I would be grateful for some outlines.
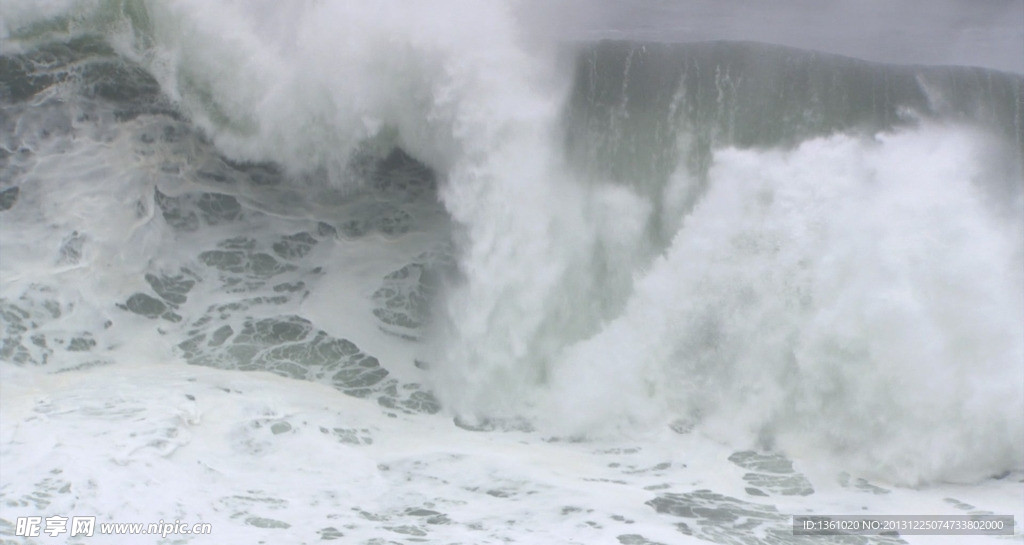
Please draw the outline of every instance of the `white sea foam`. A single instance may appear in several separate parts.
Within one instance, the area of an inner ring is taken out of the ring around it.
[[[706,174],[681,161],[667,182],[587,174],[563,152],[566,81],[548,44],[527,43],[511,5],[453,1],[427,6],[317,2],[182,2],[6,2],[0,7],[5,37],[62,13],[73,14],[67,33],[101,32],[120,54],[143,65],[187,117],[186,123],[147,113],[124,121],[68,96],[72,116],[45,100],[4,139],[30,150],[16,206],[3,212],[2,297],[40,319],[30,327],[51,345],[25,338],[27,350],[47,351],[83,339],[100,341],[94,352],[61,352],[39,370],[3,363],[3,465],[6,520],[40,511],[97,513],[111,519],[210,520],[246,543],[275,527],[285,539],[316,540],[328,526],[358,542],[393,534],[457,542],[628,542],[634,534],[665,544],[743,534],[720,520],[659,514],[647,503],[658,497],[713,509],[754,508],[766,530],[783,531],[783,513],[806,512],[957,513],[967,509],[1021,513],[1019,472],[1024,466],[1024,215],[1019,165],[1004,166],[1003,142],[970,124],[920,120],[879,132],[818,136],[777,148],[723,146],[709,151]],[[220,358],[203,328],[213,319],[238,335],[255,320],[290,312],[379,359],[399,390],[427,379],[450,417],[465,425],[518,427],[519,431],[472,434],[440,416],[409,416],[305,382],[174,364],[192,339]],[[279,239],[359,212],[346,198],[365,188],[352,156],[399,147],[436,171],[446,218],[438,219],[421,203],[420,231],[352,239],[326,230],[287,281],[304,289],[276,308],[254,306],[234,315],[219,306],[282,292],[200,266],[195,254],[231,242],[255,252]],[[381,278],[452,237],[458,268],[434,300],[435,319],[421,343],[385,335],[370,314]],[[139,316],[115,305],[148,288],[143,274],[182,269],[198,280],[176,317]],[[176,232],[155,201],[156,191],[173,198],[209,191],[235,199],[239,217]],[[195,126],[232,160],[278,162],[288,182],[264,188],[201,176],[221,160],[186,126]],[[732,453],[753,447],[795,460],[798,472],[760,478]],[[44,27],[31,37],[6,38],[4,54],[53,38]],[[933,486],[927,490],[876,491],[891,484]],[[150,138],[169,126],[184,131],[168,141]],[[412,365],[417,357],[431,367],[428,375]],[[974,488],[936,483],[983,481]],[[692,495],[704,488],[726,498]],[[39,490],[55,499],[35,503]]]
[[[841,136],[807,141],[792,151],[723,151],[716,155],[708,193],[681,227],[668,251],[642,276],[624,314],[592,338],[571,348],[555,375],[556,404],[578,430],[620,424],[623,417],[644,420],[669,414],[706,420],[710,434],[797,450],[821,450],[863,471],[911,484],[930,479],[971,480],[1021,464],[1024,333],[1017,325],[1024,300],[1019,217],[1008,223],[990,213],[977,181],[992,176],[983,162],[985,140],[958,128],[928,126],[911,132],[882,135],[871,141]]]
[[[114,44],[146,65],[166,91],[224,152],[238,159],[277,160],[294,174],[350,185],[349,160],[356,148],[381,138],[402,146],[444,175],[440,196],[457,229],[461,279],[446,295],[436,339],[434,388],[451,410],[467,417],[513,415],[536,403],[563,407],[538,418],[585,435],[616,423],[678,418],[739,418],[726,428],[772,443],[777,436],[817,437],[821,447],[902,480],[973,478],[1022,463],[1021,378],[1024,349],[1016,309],[1022,301],[1020,217],[999,223],[981,200],[983,140],[967,129],[927,126],[867,143],[844,137],[811,141],[792,151],[721,151],[716,154],[704,199],[682,223],[666,253],[652,263],[647,218],[659,206],[624,186],[579,179],[558,156],[559,85],[550,79],[549,61],[524,48],[508,7],[450,2],[451,18],[430,17],[436,9],[382,4],[146,2],[144,23],[115,33]],[[135,234],[134,217],[116,222],[96,205],[135,214],[128,205],[45,186],[64,182],[46,168],[87,170],[88,165],[66,166],[78,156],[102,169],[119,162],[80,147],[40,170],[38,190],[52,195],[43,208],[102,222],[79,229],[98,241],[88,249],[131,247],[152,256]],[[103,190],[144,204],[147,185]],[[944,452],[932,443],[946,444],[945,453],[917,468],[922,452]],[[120,272],[141,259],[120,252]],[[977,446],[985,455],[963,451],[963,441]],[[17,8],[10,17],[17,24],[25,15]]]
[[[731,449],[702,437],[665,432],[645,435],[642,442],[600,441],[584,443],[545,442],[534,434],[469,432],[435,416],[388,417],[374,406],[322,386],[260,373],[241,373],[173,364],[123,362],[117,366],[45,375],[3,366],[2,388],[5,521],[22,516],[97,516],[98,522],[208,522],[214,532],[208,536],[175,536],[196,543],[246,543],[265,538],[297,542],[334,538],[359,543],[375,543],[374,539],[419,537],[440,542],[471,543],[524,542],[565,543],[622,542],[638,535],[656,543],[704,543],[708,539],[745,539],[750,530],[731,529],[725,503],[705,505],[710,518],[661,515],[644,503],[659,495],[709,488],[730,498],[746,498],[744,516],[757,532],[788,532],[791,513],[962,514],[965,505],[1006,514],[1020,508],[1017,484],[1005,481],[983,488],[941,486],[921,491],[843,487],[828,476],[812,496],[776,496],[772,498],[750,497],[743,490],[745,470],[728,461]],[[904,536],[908,543],[989,543],[993,538]],[[150,536],[108,535],[101,538],[108,543],[150,542]],[[673,523],[684,522],[697,537],[685,535]],[[26,542],[45,543],[52,538],[45,536]]]

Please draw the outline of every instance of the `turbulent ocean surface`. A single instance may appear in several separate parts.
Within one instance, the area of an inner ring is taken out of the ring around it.
[[[1021,543],[1024,504],[1024,75],[987,68],[886,64],[809,50],[741,41],[543,40],[526,31],[518,8],[488,2],[419,6],[389,2],[5,1],[0,15],[0,543],[187,543],[532,544]],[[793,514],[934,515],[1016,515],[1014,536],[793,536]],[[18,517],[95,516],[98,522],[208,522],[212,535],[17,537]]]

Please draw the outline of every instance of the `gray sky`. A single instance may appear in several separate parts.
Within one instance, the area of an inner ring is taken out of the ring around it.
[[[560,0],[553,14],[547,7],[539,23],[561,36],[577,39],[615,38],[658,41],[751,40],[837,53],[875,61],[915,64],[953,64],[982,66],[1024,74],[1024,0],[618,0]]]

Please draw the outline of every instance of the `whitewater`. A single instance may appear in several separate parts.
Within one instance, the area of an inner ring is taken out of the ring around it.
[[[523,543],[527,544],[1024,543],[1024,67],[1014,55],[990,62],[880,59],[836,33],[835,48],[771,40],[748,27],[711,30],[658,3],[665,30],[678,22],[687,40],[644,29],[591,30],[599,4],[444,1],[435,4],[176,0],[9,0],[0,8],[0,543]],[[794,536],[793,515],[1013,515],[1012,535]],[[97,523],[209,523],[210,534],[23,536],[25,517],[95,517]],[[552,30],[571,9],[579,28]],[[1024,4],[1008,10],[1024,28]]]

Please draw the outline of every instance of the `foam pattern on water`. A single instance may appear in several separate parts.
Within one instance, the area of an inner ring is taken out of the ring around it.
[[[438,214],[433,173],[398,150],[377,157],[368,151],[360,155],[351,172],[366,179],[366,190],[354,195],[325,190],[319,208],[302,206],[306,201],[274,164],[237,163],[220,156],[169,107],[148,74],[118,58],[102,41],[82,37],[2,60],[11,72],[5,79],[10,115],[4,117],[4,232],[11,282],[0,303],[4,332],[0,354],[9,362],[67,370],[112,362],[126,332],[142,329],[163,338],[155,358],[179,355],[190,363],[229,369],[269,371],[292,378],[325,382],[357,397],[379,394],[379,403],[395,409],[436,412],[439,408],[432,395],[413,384],[399,384],[377,360],[346,339],[329,335],[298,313],[319,277],[330,273],[317,249],[355,238],[381,235],[392,237],[419,231]],[[59,280],[70,275],[86,274],[112,262],[122,264],[120,285],[108,285],[102,276],[77,284]],[[37,232],[50,244],[30,245],[13,237],[17,226]],[[82,178],[82,187],[55,186],[49,171]],[[422,324],[429,295],[420,294],[411,310]],[[433,267],[433,254],[423,254],[407,267]],[[81,215],[62,217],[61,202],[74,203]],[[111,234],[126,225],[122,248]]]
[[[875,537],[855,536],[792,536],[792,517],[782,513],[772,506],[744,501],[707,490],[697,490],[687,494],[663,494],[647,503],[658,512],[686,519],[675,526],[683,534],[698,537],[709,542],[731,545],[757,545],[777,543],[809,544],[818,543],[831,543],[848,545],[889,544],[893,545],[907,543],[898,537],[882,536]]]
[[[0,451],[6,470],[26,478],[5,478],[1,486],[0,537],[13,540],[15,518],[43,513],[97,516],[98,521],[201,521],[213,524],[213,536],[173,536],[182,543],[247,543],[255,541],[385,543],[438,542],[468,545],[482,543],[624,543],[631,544],[724,543],[740,545],[804,542],[791,534],[792,514],[834,513],[854,509],[865,514],[930,512],[943,513],[1002,511],[1019,501],[1013,481],[999,481],[983,491],[954,487],[932,490],[895,489],[883,503],[871,492],[854,497],[827,478],[815,481],[815,494],[772,499],[744,493],[744,471],[801,471],[798,465],[774,452],[732,452],[703,439],[667,432],[641,441],[569,442],[548,440],[533,432],[466,432],[438,415],[392,413],[323,385],[265,374],[239,373],[198,366],[148,364],[111,366],[46,376],[9,366],[3,368],[2,396],[5,421]],[[817,536],[812,541],[849,545],[927,543],[912,536]],[[140,536],[103,536],[110,543],[137,543]],[[87,543],[95,538],[71,538],[68,543]],[[20,541],[43,544],[49,537]]]
[[[0,85],[0,336],[0,536],[11,541],[18,516],[94,514],[102,521],[200,520],[216,525],[214,538],[176,536],[174,542],[517,543],[786,543],[792,514],[1021,513],[1022,222],[1020,179],[1020,77],[964,68],[931,73],[745,44],[694,45],[677,58],[672,48],[608,44],[584,54],[575,74],[561,74],[543,47],[525,47],[512,5],[454,0],[438,4],[59,0],[43,3],[12,0],[0,4],[4,51]],[[922,543],[913,537],[835,538],[836,543]],[[109,536],[113,542],[138,543],[138,536]]]

